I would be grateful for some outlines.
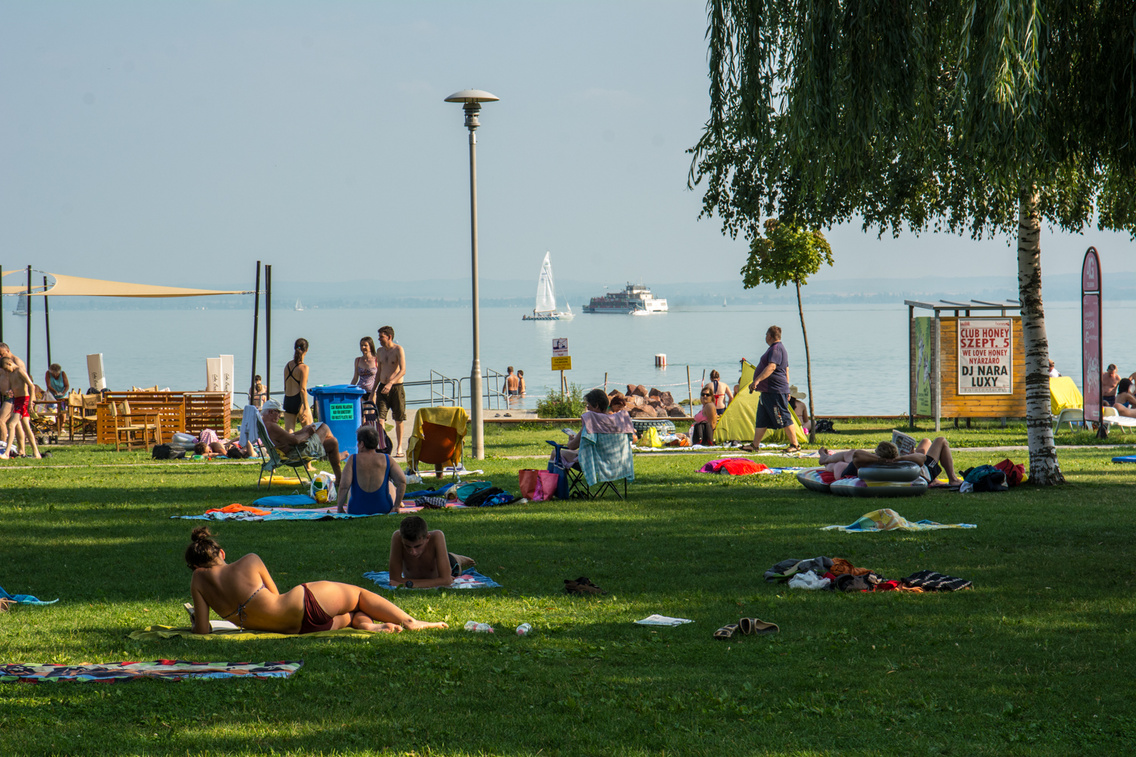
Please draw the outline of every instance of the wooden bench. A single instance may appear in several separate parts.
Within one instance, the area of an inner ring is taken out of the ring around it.
[[[116,420],[111,414],[108,403],[113,402],[120,405],[124,401],[129,402],[132,412],[147,415],[156,415],[160,424],[160,435],[163,441],[168,440],[174,432],[182,431],[197,436],[206,428],[213,429],[223,437],[227,437],[231,429],[231,392],[193,392],[141,391],[109,391],[105,393],[105,400],[98,404],[97,436],[96,441],[100,444],[116,444]]]

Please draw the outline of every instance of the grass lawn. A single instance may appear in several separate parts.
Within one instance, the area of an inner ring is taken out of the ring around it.
[[[184,625],[190,575],[181,558],[195,522],[169,518],[257,498],[255,466],[177,462],[149,465],[145,455],[91,447],[59,448],[51,459],[23,468],[0,462],[0,587],[61,602],[48,607],[18,606],[0,616],[0,662],[68,663],[163,659],[253,661],[304,660],[290,680],[0,685],[0,754],[481,754],[874,755],[1131,754],[1136,748],[1136,711],[1128,678],[1136,665],[1132,628],[1136,597],[1131,559],[1134,467],[1109,462],[1132,447],[1062,449],[1059,459],[1069,483],[1046,491],[1024,486],[1003,494],[932,493],[905,500],[847,499],[807,492],[789,475],[730,479],[694,472],[713,455],[640,456],[629,502],[561,502],[425,513],[426,520],[505,588],[478,592],[398,592],[395,601],[418,619],[448,621],[450,630],[355,638],[263,640],[206,639],[130,640],[127,634],[151,624]],[[382,569],[397,516],[343,521],[210,524],[231,559],[256,551],[283,590],[305,580],[330,579],[370,586],[361,573]],[[895,579],[926,568],[973,580],[974,590],[947,594],[841,594],[792,590],[762,581],[763,571],[784,558],[841,557]],[[485,477],[515,492],[518,468],[542,466],[546,438],[564,437],[554,428],[488,427]],[[889,505],[907,518],[978,524],[978,529],[856,535],[818,530]],[[1010,457],[1025,463],[1026,452],[1001,453],[965,447],[1024,443],[1024,428],[949,429],[960,468]],[[780,624],[775,636],[714,641],[712,631],[744,615]],[[822,439],[829,447],[863,446],[884,437],[890,426],[865,421]],[[593,599],[564,595],[563,580],[585,575],[610,593]],[[691,625],[652,629],[632,622],[653,613],[692,618]],[[460,627],[471,618],[495,625],[496,635],[467,633]],[[1060,443],[1091,443],[1091,436],[1064,431]],[[527,638],[511,633],[523,621],[535,627]]]

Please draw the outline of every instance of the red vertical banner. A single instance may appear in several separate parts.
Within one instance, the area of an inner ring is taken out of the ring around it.
[[[1082,284],[1081,288],[1083,347],[1082,357],[1083,373],[1084,419],[1089,422],[1100,422],[1102,417],[1101,400],[1102,361],[1101,344],[1101,274],[1099,257],[1095,247],[1089,247],[1085,255],[1082,271]]]

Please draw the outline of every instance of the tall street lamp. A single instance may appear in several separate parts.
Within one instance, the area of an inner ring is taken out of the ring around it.
[[[499,101],[498,97],[482,90],[463,90],[446,97],[445,102],[459,102],[464,104],[465,124],[469,132],[471,232],[472,323],[473,339],[473,361],[471,371],[471,402],[474,458],[479,460],[484,459],[484,440],[482,376],[480,363],[478,253],[476,167],[476,129],[480,126],[478,118],[482,102]]]

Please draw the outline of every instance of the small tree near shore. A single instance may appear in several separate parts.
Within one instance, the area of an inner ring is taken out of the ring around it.
[[[791,282],[795,285],[800,319],[804,341],[810,422],[809,436],[810,442],[815,442],[815,411],[813,387],[811,381],[811,362],[800,287],[807,283],[808,277],[817,273],[822,263],[834,265],[831,247],[821,232],[814,230],[806,230],[777,219],[767,219],[764,225],[765,235],[756,235],[751,239],[749,256],[741,271],[744,287],[750,289],[764,283],[773,283],[777,289]]]

